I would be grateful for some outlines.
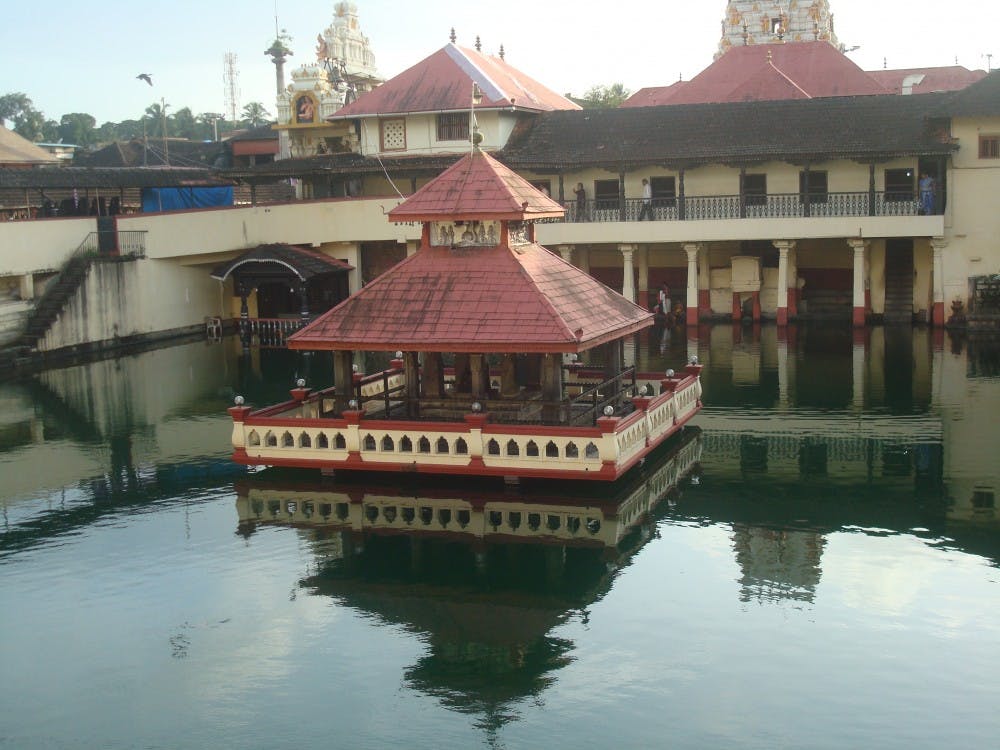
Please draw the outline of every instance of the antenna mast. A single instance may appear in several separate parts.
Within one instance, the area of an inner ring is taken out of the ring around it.
[[[237,66],[238,57],[235,53],[227,52],[224,56],[224,79],[225,111],[230,122],[236,122],[240,104],[239,73]]]

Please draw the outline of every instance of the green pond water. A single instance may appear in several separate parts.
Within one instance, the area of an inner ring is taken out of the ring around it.
[[[399,474],[323,479],[315,472],[248,470],[228,462],[231,421],[225,411],[237,393],[257,405],[283,400],[299,375],[318,387],[329,383],[330,358],[277,351],[241,351],[238,341],[196,342],[0,382],[0,748],[769,748],[988,748],[1000,739],[1000,520],[1000,343],[905,328],[791,328],[714,326],[690,340],[683,331],[648,331],[625,350],[644,369],[678,368],[692,354],[703,362],[704,408],[688,429],[615,486],[539,483],[512,488],[484,480],[438,482]]]

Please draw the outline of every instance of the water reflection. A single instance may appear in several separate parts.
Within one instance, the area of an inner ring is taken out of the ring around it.
[[[299,530],[313,550],[319,570],[299,581],[300,588],[421,634],[428,651],[404,672],[404,685],[436,698],[449,709],[476,715],[480,726],[490,733],[518,716],[517,705],[540,695],[553,680],[553,673],[572,660],[573,643],[550,632],[569,617],[581,614],[608,590],[616,572],[652,537],[656,521],[675,503],[685,477],[697,469],[702,449],[697,430],[688,429],[651,456],[642,469],[614,486],[575,483],[535,482],[516,488],[479,480],[476,491],[461,483],[411,478],[400,484],[398,475],[341,479],[327,483],[302,483],[301,474],[269,470],[237,484],[238,533],[250,540],[261,526],[285,526]]]
[[[494,485],[452,483],[434,493],[424,482],[328,483],[269,471],[251,475],[229,461],[230,420],[224,411],[237,391],[256,404],[283,399],[299,374],[318,386],[329,382],[329,357],[241,350],[238,341],[199,342],[49,372],[0,386],[0,623],[11,636],[2,660],[27,676],[0,687],[0,713],[8,735],[35,740],[44,724],[54,744],[73,746],[81,726],[97,746],[212,744],[317,744],[315,711],[376,737],[368,746],[401,743],[416,721],[395,732],[354,713],[358,704],[319,702],[331,685],[426,722],[416,744],[433,744],[432,731],[464,732],[471,717],[492,738],[588,743],[595,729],[570,730],[573,713],[610,716],[624,746],[644,746],[641,728],[693,737],[690,746],[713,746],[718,718],[699,713],[730,688],[732,671],[756,688],[742,695],[752,710],[785,706],[768,744],[810,746],[818,725],[841,747],[880,745],[858,722],[846,738],[818,707],[833,705],[844,715],[874,706],[866,721],[916,706],[936,723],[933,738],[996,736],[986,717],[996,695],[982,653],[996,653],[995,600],[1000,534],[995,498],[1000,481],[1000,345],[994,340],[941,336],[923,329],[875,329],[860,337],[837,328],[777,329],[724,326],[638,337],[629,351],[641,369],[666,369],[692,353],[704,362],[705,408],[696,418],[700,437],[678,450],[695,452],[662,477],[653,461],[608,497],[594,484],[576,493],[536,484],[514,494]],[[170,701],[181,723],[153,710],[123,725],[120,685],[128,684],[146,706]],[[344,663],[316,639],[346,631],[365,658]],[[618,677],[625,698],[604,689],[608,664],[651,675],[643,685]],[[942,691],[929,688],[941,675],[966,712],[934,711]],[[262,737],[239,735],[261,715],[284,715],[286,722]],[[278,637],[283,648],[262,654],[260,633]],[[763,731],[752,719],[734,720],[733,733]],[[239,477],[240,517],[232,517],[232,490]],[[225,633],[186,625],[227,621]],[[698,482],[677,479],[696,460]],[[203,690],[209,674],[226,690]],[[662,673],[679,665],[673,689]],[[540,716],[540,704],[570,708]],[[338,619],[342,608],[363,615]],[[542,736],[553,725],[566,734]]]

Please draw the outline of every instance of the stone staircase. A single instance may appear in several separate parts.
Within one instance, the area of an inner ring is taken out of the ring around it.
[[[74,255],[63,267],[58,276],[47,288],[30,313],[24,332],[15,342],[18,347],[28,350],[33,349],[53,324],[86,277],[90,267],[95,258],[88,255]]]
[[[804,299],[805,304],[799,311],[799,318],[813,320],[851,320],[853,299],[851,290],[815,289],[809,289]]]

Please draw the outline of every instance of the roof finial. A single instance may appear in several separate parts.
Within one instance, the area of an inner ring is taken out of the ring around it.
[[[504,49],[503,44],[501,44],[499,50],[499,56],[501,60],[505,60],[505,53]]]
[[[475,44],[475,48],[477,52],[481,52],[481,45],[480,36],[478,35],[477,34]]]
[[[767,60],[768,64],[773,62],[772,55],[772,51],[768,48],[767,55]]]
[[[449,39],[452,44],[456,43],[456,35],[454,27],[452,27],[450,31],[450,34]]]

